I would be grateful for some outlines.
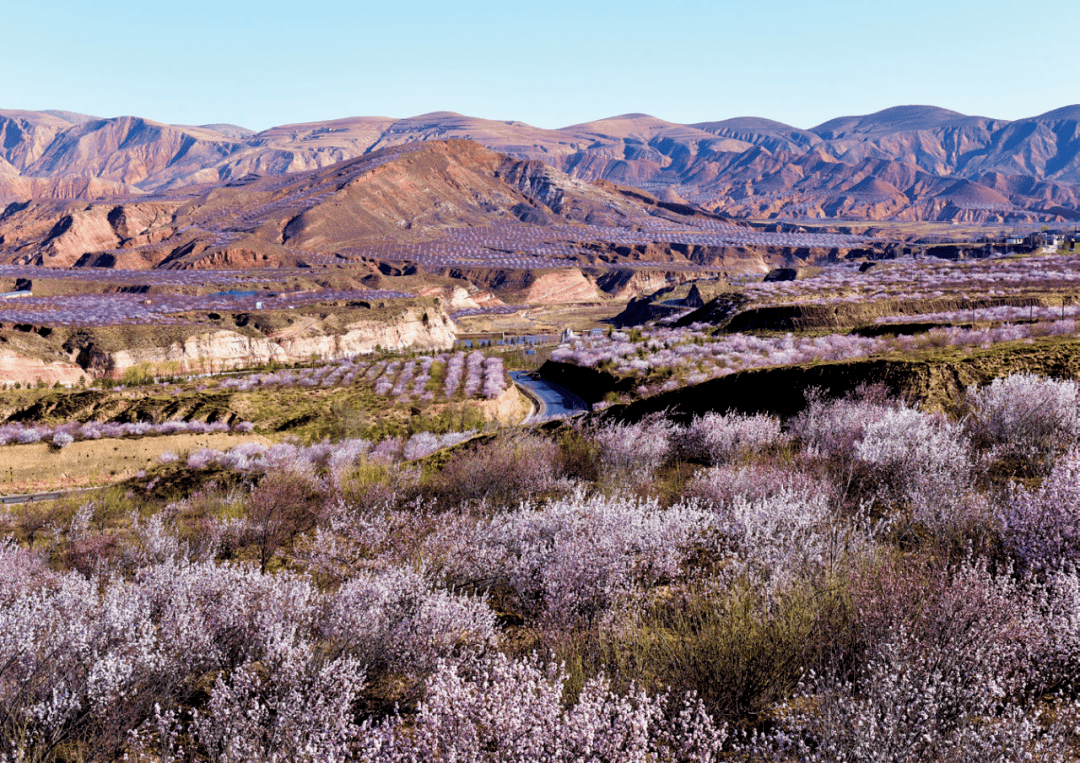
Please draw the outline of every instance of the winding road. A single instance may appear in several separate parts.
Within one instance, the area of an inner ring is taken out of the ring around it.
[[[509,374],[514,382],[526,392],[538,405],[538,410],[524,421],[523,424],[531,424],[552,419],[566,417],[589,411],[590,407],[580,396],[552,382],[539,378],[532,377],[528,372],[514,371]]]

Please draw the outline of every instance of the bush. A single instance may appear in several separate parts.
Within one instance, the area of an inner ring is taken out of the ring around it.
[[[571,627],[596,621],[623,597],[679,576],[682,562],[695,550],[695,545],[716,526],[711,514],[683,504],[663,509],[655,500],[641,500],[621,495],[610,497],[579,493],[539,506],[525,504],[517,510],[505,512],[473,527],[463,523],[449,523],[431,543],[444,549],[448,578],[466,585],[482,581],[485,586],[510,591],[518,610],[549,625]]]
[[[798,438],[805,452],[812,456],[837,459],[849,463],[855,456],[855,447],[869,424],[883,418],[896,407],[875,398],[830,400],[824,398],[820,390],[814,389],[807,393],[807,407],[792,419],[790,428],[791,434]]]
[[[74,442],[74,438],[69,432],[57,432],[53,435],[52,442],[53,446],[59,449],[65,448]]]
[[[574,705],[563,707],[566,674],[556,667],[546,667],[535,657],[517,661],[497,654],[472,673],[445,662],[427,684],[425,696],[414,721],[394,718],[370,729],[371,735],[365,741],[365,759],[377,763],[449,760],[468,760],[477,763],[576,763],[583,760],[634,763],[665,761],[672,763],[709,763],[719,759],[727,729],[715,725],[694,696],[675,704],[667,695],[650,696],[637,689],[625,695],[615,694],[603,675],[588,681]]]
[[[1042,378],[1032,374],[1017,374],[997,379],[981,389],[968,388],[967,405],[970,412],[966,425],[976,445],[988,448],[999,458],[1016,460],[1022,470],[1032,473],[1041,473],[1049,469],[1053,456],[1073,444],[1080,435],[1080,386],[1074,381],[1062,381]]]
[[[854,449],[857,460],[869,466],[878,497],[888,502],[906,501],[910,506],[914,520],[938,534],[989,520],[985,504],[971,497],[974,473],[970,444],[962,428],[938,414],[926,414],[904,406],[889,410],[866,426]]]
[[[453,453],[446,464],[431,483],[436,495],[451,504],[466,501],[484,501],[498,505],[509,504],[549,490],[554,486],[558,448],[553,442],[536,435],[519,433],[500,435],[489,441],[468,446]]]
[[[327,659],[314,643],[307,641],[292,628],[276,626],[267,637],[267,648],[257,663],[247,663],[229,675],[218,675],[204,709],[195,712],[189,728],[198,750],[206,760],[224,763],[247,763],[282,760],[310,762],[347,759],[360,729],[352,716],[352,708],[363,686],[364,676],[361,666],[349,658]],[[180,715],[172,712],[161,719],[162,732],[169,742],[183,734],[184,728],[177,721]]]
[[[600,426],[587,435],[599,452],[602,477],[613,484],[634,486],[643,484],[651,479],[654,473],[667,459],[671,452],[671,439],[677,427],[669,421],[660,417],[650,417],[633,424],[608,423]]]
[[[969,562],[951,569],[906,558],[857,571],[852,590],[855,618],[854,661],[840,662],[804,679],[800,696],[778,713],[779,727],[756,752],[769,760],[827,761],[1023,760],[1040,749],[1052,760],[1067,758],[1067,732],[1075,722],[1075,713],[1065,712],[1055,720],[1026,702],[1030,690],[1037,697],[1046,687],[1031,682],[1037,671],[1035,659],[1045,638],[1045,624],[1035,598],[1007,574],[995,576],[981,563]]]
[[[681,457],[711,465],[723,463],[737,458],[746,453],[777,445],[785,440],[781,432],[779,419],[762,414],[752,415],[707,413],[703,417],[695,418],[687,429],[675,435],[676,447]]]
[[[836,490],[832,484],[805,472],[787,467],[752,464],[742,467],[727,465],[714,467],[699,471],[688,484],[685,492],[687,497],[694,498],[705,504],[721,510],[728,509],[738,499],[752,502],[765,501],[786,493],[800,494],[805,496],[822,495],[834,501]]]
[[[389,568],[378,573],[362,574],[344,583],[325,603],[320,621],[320,632],[330,653],[347,655],[365,667],[371,677],[390,670],[402,674],[424,676],[432,671],[440,658],[468,662],[496,643],[495,615],[481,597],[467,596],[433,588],[418,572],[399,568]]]
[[[1038,571],[1048,571],[1080,563],[1080,448],[1074,448],[1064,455],[1037,489],[1029,489],[1021,485],[1012,485],[1002,516],[1003,532],[1006,546],[1025,567]]]

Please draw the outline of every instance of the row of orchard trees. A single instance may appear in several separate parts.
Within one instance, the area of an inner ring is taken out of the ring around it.
[[[218,384],[219,388],[246,391],[263,388],[301,387],[322,388],[368,384],[377,394],[405,401],[412,399],[434,400],[438,398],[451,399],[460,394],[467,398],[481,396],[487,399],[497,398],[507,387],[507,376],[502,356],[497,354],[489,357],[478,349],[467,354],[463,351],[406,359],[382,359],[370,362],[361,357],[303,368],[229,377]]]

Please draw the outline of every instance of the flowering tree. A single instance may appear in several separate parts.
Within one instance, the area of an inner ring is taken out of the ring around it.
[[[1052,456],[1074,443],[1080,435],[1080,386],[1074,381],[1062,381],[1043,378],[1030,374],[1015,374],[1008,377],[995,379],[987,387],[968,389],[967,398],[971,412],[967,427],[977,443],[992,448],[999,457],[1016,459],[1027,468],[1045,472]]]
[[[587,760],[639,763],[662,760],[674,763],[709,763],[718,759],[727,735],[725,727],[716,725],[692,695],[679,704],[666,695],[650,697],[638,689],[624,696],[614,693],[603,675],[586,682],[576,703],[564,709],[563,698],[567,675],[555,666],[544,666],[536,656],[516,661],[498,654],[472,672],[444,662],[428,682],[425,698],[412,725],[397,717],[371,728],[371,736],[365,739],[365,756],[375,763],[403,763],[407,761],[460,759],[494,763],[571,762]]]

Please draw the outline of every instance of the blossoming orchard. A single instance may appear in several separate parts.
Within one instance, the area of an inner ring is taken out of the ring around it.
[[[1080,258],[1069,252],[946,262],[929,258],[823,262],[783,282],[685,264],[659,275],[638,261],[626,281],[661,286],[633,303],[608,295],[567,306],[472,291],[457,313],[426,292],[453,293],[473,267],[561,269],[596,230],[619,245],[802,246],[810,239],[840,248],[865,242],[848,234],[767,231],[704,215],[677,231],[659,217],[619,225],[450,227],[431,240],[337,252],[313,275],[230,272],[116,271],[107,293],[100,273],[67,273],[77,293],[16,294],[0,307],[0,361],[36,350],[34,374],[79,361],[85,380],[8,386],[0,392],[0,752],[0,763],[514,762],[1069,761],[1080,757],[1080,342],[1077,331]],[[325,330],[325,354],[194,372],[136,359],[161,334],[188,341],[208,320],[289,346]],[[363,351],[344,351],[354,312],[384,317],[408,302]],[[242,213],[252,227],[301,211],[283,179],[280,196]],[[30,266],[0,270],[0,277],[25,278]]]

